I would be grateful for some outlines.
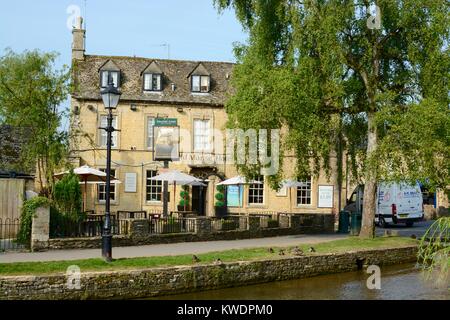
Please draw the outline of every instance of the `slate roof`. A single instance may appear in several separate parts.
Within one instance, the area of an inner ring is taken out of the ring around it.
[[[104,56],[86,55],[84,61],[74,60],[74,78],[76,86],[72,98],[88,100],[100,100],[100,69],[105,66],[117,66],[121,73],[120,89],[122,93],[121,101],[140,102],[148,102],[200,104],[223,106],[230,91],[229,82],[234,64],[226,62],[190,61],[142,58],[137,57]],[[163,92],[155,93],[143,92],[143,71],[152,65],[157,65],[163,73]],[[196,70],[206,70],[211,76],[211,88],[209,93],[190,93],[190,75]],[[172,83],[175,83],[175,91],[172,90]]]

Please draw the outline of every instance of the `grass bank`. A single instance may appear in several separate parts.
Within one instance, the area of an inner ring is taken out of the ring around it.
[[[290,247],[274,247],[274,253],[269,252],[267,248],[240,249],[206,253],[197,255],[201,262],[194,263],[191,254],[174,256],[148,257],[116,259],[110,263],[106,263],[101,259],[91,259],[67,261],[32,262],[10,263],[0,264],[0,276],[5,275],[32,275],[58,273],[65,273],[68,266],[73,265],[79,266],[82,272],[87,271],[98,271],[132,269],[172,266],[189,265],[214,262],[218,257],[222,262],[245,261],[280,257],[279,252],[282,248],[288,256]],[[344,252],[361,249],[370,249],[393,248],[416,244],[419,242],[410,238],[398,237],[379,237],[372,240],[362,240],[356,237],[349,237],[349,238],[322,243],[314,244],[315,253],[309,253],[308,250],[311,245],[299,245],[299,248],[303,250],[305,255],[309,255],[321,253],[335,253]]]

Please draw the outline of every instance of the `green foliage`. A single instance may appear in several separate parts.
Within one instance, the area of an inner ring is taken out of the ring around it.
[[[223,201],[216,201],[215,206],[218,207],[224,207],[225,206],[225,202]]]
[[[224,194],[222,193],[216,193],[215,195],[215,199],[220,201],[224,200]]]
[[[35,197],[24,201],[21,212],[20,227],[17,237],[18,242],[26,245],[30,245],[32,224],[32,220],[36,213],[36,209],[40,207],[50,207],[51,202],[48,198],[42,197]]]
[[[249,43],[237,45],[235,51],[238,62],[234,69],[231,83],[235,90],[226,105],[229,128],[283,129],[280,169],[287,155],[294,158],[295,175],[298,179],[319,175],[322,169],[330,176],[330,157],[340,149],[348,154],[352,180],[374,187],[379,180],[391,181],[425,179],[435,187],[444,187],[450,184],[450,127],[449,94],[450,72],[449,37],[450,27],[449,2],[445,0],[377,0],[381,13],[381,29],[368,28],[367,21],[371,14],[367,8],[368,2],[363,0],[349,1],[303,1],[300,6],[297,1],[281,0],[214,0],[219,11],[232,7],[236,12],[237,18],[249,33]],[[374,221],[369,217],[375,213],[375,195],[367,194],[364,206],[368,218],[362,224]],[[244,164],[237,167],[250,179],[263,165]],[[268,179],[273,188],[278,186],[283,173],[281,169],[277,174]],[[363,225],[364,234],[368,233],[371,225]]]
[[[187,207],[188,207],[190,202],[189,195],[189,186],[187,185],[183,185],[182,187],[182,191],[180,191],[180,196],[181,198],[178,205],[180,206]]]
[[[215,206],[218,207],[224,207],[225,205],[225,200],[224,202],[225,196],[225,187],[221,185],[217,185],[216,188],[217,191],[215,195],[216,203],[215,201]]]
[[[432,272],[438,270],[438,281],[445,281],[450,275],[450,217],[442,217],[433,223],[421,239],[419,243],[418,261],[430,277],[434,273]]]
[[[183,207],[187,206],[185,207],[189,206],[189,199],[181,199],[179,202],[179,206],[183,206]]]
[[[73,219],[78,219],[81,212],[82,204],[82,194],[78,176],[71,169],[70,172],[64,176],[61,180],[56,183],[54,189],[54,201],[58,210]]]
[[[175,255],[134,258],[129,258],[115,259],[111,262],[107,262],[103,259],[93,259],[62,261],[50,261],[7,263],[0,264],[0,275],[12,275],[27,274],[32,275],[56,273],[65,273],[67,269],[70,265],[77,265],[83,270],[88,271],[120,270],[172,266],[191,265],[194,263],[192,259],[192,254]],[[373,240],[364,240],[353,237],[349,238],[314,244],[317,253],[339,253],[357,250],[377,249],[382,248],[396,248],[407,245],[413,245],[418,242],[409,238],[391,237],[380,237]],[[269,253],[266,246],[259,248],[237,249],[204,253],[197,255],[202,263],[212,263],[219,257],[223,262],[242,261],[249,261],[261,259],[273,258],[273,253]],[[308,251],[310,244],[306,244],[297,246],[305,252],[305,256],[312,255]],[[283,248],[286,252],[290,252],[289,248]],[[275,251],[279,251],[279,248],[274,248]]]
[[[80,229],[79,228],[80,223],[86,219],[86,214],[80,212],[76,215],[70,215],[61,212],[54,206],[50,206],[50,237],[56,238],[63,237],[76,237],[79,233]]]
[[[69,91],[69,82],[70,74],[66,66],[59,70],[54,70],[54,64],[57,54],[53,53],[42,53],[38,51],[26,51],[20,54],[14,52],[8,49],[4,56],[0,57],[0,124],[5,123],[15,127],[26,128],[27,134],[30,138],[23,147],[18,162],[22,163],[33,172],[37,165],[37,178],[45,192],[50,195],[53,185],[55,169],[63,162],[68,150],[68,133],[60,130],[61,121],[67,114],[67,110],[61,108],[61,104],[67,99]]]

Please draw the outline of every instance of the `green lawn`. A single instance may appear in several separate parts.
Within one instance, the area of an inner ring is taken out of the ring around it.
[[[156,267],[191,265],[195,263],[192,260],[192,255],[188,255],[153,257],[133,258],[117,259],[110,263],[106,263],[101,259],[91,259],[67,261],[34,262],[12,263],[6,263],[0,264],[0,275],[14,275],[27,274],[32,275],[54,273],[65,273],[68,266],[72,265],[76,265],[80,267],[81,271],[93,271],[110,270],[133,269]],[[350,237],[345,239],[315,244],[313,246],[317,253],[324,253],[341,252],[359,249],[369,249],[395,247],[417,244],[417,240],[399,237],[380,237],[373,240],[361,240],[356,237]],[[218,257],[223,262],[263,259],[266,258],[277,258],[281,256],[278,253],[280,249],[284,249],[287,257],[289,254],[288,247],[283,248],[273,248],[275,253],[270,253],[267,248],[259,248],[231,250],[201,254],[197,255],[200,260],[200,264],[214,262]],[[312,254],[307,252],[308,248],[312,245],[303,245],[299,246],[305,253],[305,255]]]

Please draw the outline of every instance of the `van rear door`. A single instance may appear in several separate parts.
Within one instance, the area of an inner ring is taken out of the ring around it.
[[[423,200],[422,195],[419,184],[414,185],[410,185],[405,183],[399,183],[397,190],[396,198],[397,206],[397,216],[399,220],[409,218],[419,218],[423,215],[423,210],[422,206]]]

